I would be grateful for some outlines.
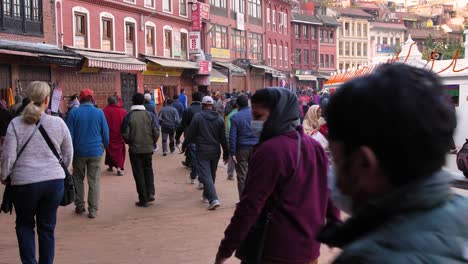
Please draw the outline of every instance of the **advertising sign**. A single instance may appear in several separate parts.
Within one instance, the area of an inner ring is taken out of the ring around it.
[[[200,32],[190,32],[189,35],[189,51],[191,54],[198,53],[200,52],[201,46],[201,37]]]
[[[173,56],[178,57],[182,56],[181,55],[181,36],[180,32],[176,31],[174,31],[173,38],[174,42],[173,49]]]
[[[199,2],[201,13],[201,17],[202,19],[206,19],[206,20],[210,19],[210,5],[208,4]]]
[[[202,61],[199,61],[199,70],[198,74],[209,74],[211,71],[211,61],[204,60],[200,60]]]
[[[239,12],[237,12],[236,15],[237,29],[239,30],[243,30],[241,31],[245,30],[245,21],[244,14]]]
[[[196,2],[197,3],[192,4],[191,15],[192,21],[192,25],[191,30],[194,31],[201,31],[202,29],[202,22],[201,11],[201,7],[200,3]]]
[[[229,59],[230,57],[230,51],[231,50],[227,49],[211,48],[211,54],[213,58],[224,58]]]

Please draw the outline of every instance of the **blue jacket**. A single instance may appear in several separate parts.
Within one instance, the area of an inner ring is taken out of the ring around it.
[[[186,109],[182,106],[184,105],[180,102],[181,101],[175,100],[172,105],[172,107],[174,107],[177,111],[179,115],[179,117],[182,117],[183,111]]]
[[[179,96],[179,100],[178,98],[179,102],[182,104],[184,111],[187,107],[187,98],[185,94],[183,93],[182,92]]]
[[[67,119],[67,124],[73,141],[74,153],[75,157],[99,157],[103,155],[103,151],[109,145],[109,130],[105,116],[102,110],[96,108],[90,103],[85,103],[80,105],[80,107],[73,109],[70,113]]]
[[[230,146],[230,151],[231,155],[236,155],[237,149],[241,149],[250,148],[257,144],[259,140],[252,130],[251,127],[252,113],[250,107],[246,107],[239,110],[236,114],[231,117],[230,122],[229,142]]]

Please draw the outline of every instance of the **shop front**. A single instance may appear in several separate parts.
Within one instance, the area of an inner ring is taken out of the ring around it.
[[[250,64],[251,68],[250,72],[251,80],[251,91],[253,92],[260,89],[267,87],[280,87],[280,79],[286,79],[286,75],[279,71],[275,69],[265,65],[255,64]],[[263,82],[261,81],[259,76],[262,76]]]
[[[225,90],[226,93],[232,93],[235,88],[237,92],[249,90],[247,88],[246,71],[242,68],[232,63],[224,62],[214,62],[214,66],[213,67],[223,74],[228,77],[228,82],[227,87]]]

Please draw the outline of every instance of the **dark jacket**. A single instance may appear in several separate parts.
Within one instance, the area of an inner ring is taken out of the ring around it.
[[[146,110],[154,114],[154,115],[158,115],[157,114],[155,106],[150,103],[145,103],[144,106]]]
[[[343,224],[330,229],[327,236],[322,237],[322,241],[334,247],[339,247],[344,250],[334,263],[338,264],[351,263],[404,263],[420,264],[427,263],[444,264],[448,263],[455,264],[468,263],[468,198],[455,194],[451,188],[450,183],[452,177],[449,173],[440,171],[427,179],[405,186],[381,199],[359,209],[355,215]]]
[[[183,145],[184,150],[188,144],[196,144],[197,153],[196,154],[198,159],[207,160],[212,160],[219,159],[221,154],[220,145],[223,150],[223,159],[228,159],[228,150],[225,131],[225,125],[223,119],[213,110],[204,110],[194,116],[190,126],[189,131]]]
[[[198,113],[202,111],[202,107],[201,102],[194,101],[191,104],[183,113],[181,122],[176,134],[176,138],[179,142],[182,134],[183,133],[188,133],[188,129],[191,123],[194,116]]]
[[[7,110],[0,109],[0,136],[5,138],[7,130],[9,124],[12,120],[13,119],[13,115]]]
[[[122,124],[121,129],[121,133],[124,140],[129,146],[129,152],[137,154],[142,153],[153,153],[154,149],[154,145],[159,138],[160,133],[158,121],[157,117],[152,113],[146,110],[144,106],[141,105],[137,106],[132,106],[132,110],[125,117]]]
[[[297,168],[298,148],[298,137],[296,131],[290,131],[270,139],[256,146],[253,151],[249,166],[245,188],[230,223],[225,232],[225,236],[219,248],[218,257],[230,257],[244,239],[261,214],[265,213],[273,199],[280,199],[277,209],[273,214],[264,251],[264,260],[281,263],[307,263],[319,257],[321,244],[314,239],[321,226],[325,221],[327,211],[329,207],[328,198],[327,178],[328,160],[323,148],[314,140],[304,134],[302,128],[298,128],[301,134],[302,142],[300,164]],[[294,179],[291,178],[296,170],[298,171]]]
[[[232,116],[230,120],[231,125],[229,135],[229,141],[230,151],[231,155],[236,155],[238,149],[242,149],[251,148],[258,143],[258,138],[253,132],[251,128],[252,115],[252,111],[249,107],[245,107]]]
[[[183,117],[182,116],[184,109],[183,104],[177,100],[174,101],[172,106],[176,109],[179,115],[179,117]]]
[[[163,107],[159,113],[159,118],[161,126],[164,129],[175,130],[178,126],[180,121],[178,111],[172,105],[168,105],[168,106]]]

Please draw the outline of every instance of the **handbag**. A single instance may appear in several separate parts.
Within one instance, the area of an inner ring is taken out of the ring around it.
[[[296,169],[292,176],[283,188],[277,200],[271,200],[271,206],[266,206],[267,210],[263,210],[261,214],[254,225],[250,230],[245,240],[241,242],[240,246],[236,251],[236,257],[240,259],[244,262],[248,264],[262,264],[263,260],[264,247],[266,242],[274,212],[278,209],[279,203],[282,199],[286,189],[290,184],[296,178],[298,169],[300,164],[301,152],[301,141],[302,139],[300,133],[296,131],[298,135],[298,149]]]
[[[2,199],[2,203],[0,207],[0,213],[3,212],[6,214],[8,213],[12,214],[13,208],[13,195],[11,183],[11,172],[10,174],[6,179],[6,184],[3,195]],[[43,118],[41,118],[36,125],[36,126],[31,134],[17,155],[16,159],[13,165],[11,170],[13,170],[15,166],[17,161],[20,157],[36,132],[37,132],[38,128],[41,126]]]
[[[59,163],[64,171],[65,175],[64,184],[64,194],[62,200],[60,204],[62,206],[66,206],[74,202],[76,197],[76,191],[74,179],[72,175],[70,174],[68,169],[64,163],[62,158],[56,149],[47,133],[43,127],[44,126],[40,126],[39,129],[40,132],[47,143],[49,147],[53,153],[59,161]]]

